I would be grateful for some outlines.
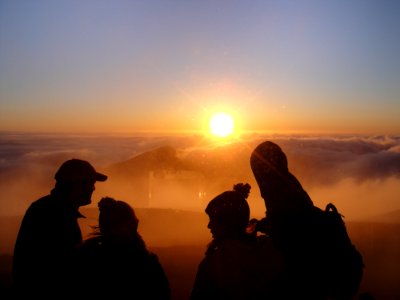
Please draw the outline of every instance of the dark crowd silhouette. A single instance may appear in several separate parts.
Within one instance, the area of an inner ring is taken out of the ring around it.
[[[352,243],[341,215],[333,204],[329,203],[325,209],[317,208],[295,176],[289,172],[287,157],[277,144],[267,141],[256,147],[250,156],[250,165],[265,203],[266,215],[262,220],[250,219],[251,212],[247,200],[252,187],[247,183],[236,183],[232,190],[223,192],[215,197],[208,203],[205,212],[209,218],[208,226],[213,238],[199,264],[190,295],[190,300],[207,299],[272,299],[349,300],[357,297],[364,266],[361,254]],[[18,298],[36,297],[51,298],[61,296],[96,298],[108,295],[113,299],[131,298],[136,299],[171,299],[171,290],[168,278],[156,254],[147,249],[145,241],[138,232],[138,219],[133,208],[127,202],[104,196],[98,203],[98,224],[89,238],[84,241],[77,219],[84,217],[79,211],[80,207],[90,204],[96,181],[107,181],[107,176],[98,172],[89,162],[78,159],[64,161],[55,174],[56,185],[49,194],[32,203],[25,213],[16,240],[13,259],[13,294]],[[358,299],[373,299],[372,295],[360,294]]]

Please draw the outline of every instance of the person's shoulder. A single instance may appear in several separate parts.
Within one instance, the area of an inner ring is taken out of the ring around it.
[[[52,204],[53,201],[50,199],[54,198],[49,194],[48,194],[34,201],[30,204],[29,209],[39,209],[44,208]]]
[[[235,257],[244,257],[251,253],[256,245],[255,241],[252,241],[240,239],[225,239],[220,241],[219,241],[210,247],[207,251],[206,255],[205,260],[212,262],[213,261],[222,261],[229,260]]]
[[[257,242],[257,239],[253,237],[249,236],[244,236],[246,237],[235,239],[227,239],[222,241],[219,248],[223,251],[227,251],[231,250],[238,251],[241,249],[244,251],[246,251],[255,247]]]
[[[159,259],[158,255],[150,251],[148,251],[147,258],[147,264],[149,271],[158,274],[163,273],[163,267]]]
[[[37,214],[44,214],[47,210],[51,209],[52,204],[53,206],[53,201],[51,201],[52,197],[51,195],[46,195],[32,202],[29,206],[26,212],[26,215]]]
[[[208,246],[206,251],[205,256],[203,259],[203,261],[209,261],[214,259],[220,255],[221,255],[221,253],[225,251],[226,248],[229,248],[229,242],[225,241],[227,240],[223,240],[217,241],[213,240]]]

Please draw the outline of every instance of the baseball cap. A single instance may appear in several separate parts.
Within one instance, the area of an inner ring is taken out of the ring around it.
[[[60,167],[56,173],[54,178],[58,181],[73,181],[80,180],[89,179],[97,181],[103,181],[107,180],[107,176],[96,171],[92,165],[88,161],[77,159],[71,159],[64,162]]]

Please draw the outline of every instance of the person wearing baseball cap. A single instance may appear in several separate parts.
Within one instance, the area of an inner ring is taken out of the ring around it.
[[[13,262],[13,284],[17,294],[35,293],[42,296],[50,295],[52,291],[66,291],[71,276],[69,266],[74,248],[82,242],[82,234],[77,220],[84,216],[80,214],[79,207],[90,204],[92,195],[95,189],[95,183],[98,181],[102,182],[107,180],[107,176],[96,171],[94,167],[87,161],[73,158],[62,163],[54,176],[56,181],[54,187],[49,194],[33,202],[26,211],[21,224],[15,244]]]

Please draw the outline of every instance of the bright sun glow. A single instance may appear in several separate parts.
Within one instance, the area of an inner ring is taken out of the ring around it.
[[[232,117],[225,113],[221,112],[212,116],[210,120],[210,125],[211,133],[216,136],[221,137],[226,137],[232,134],[233,132],[234,126],[234,122]]]

